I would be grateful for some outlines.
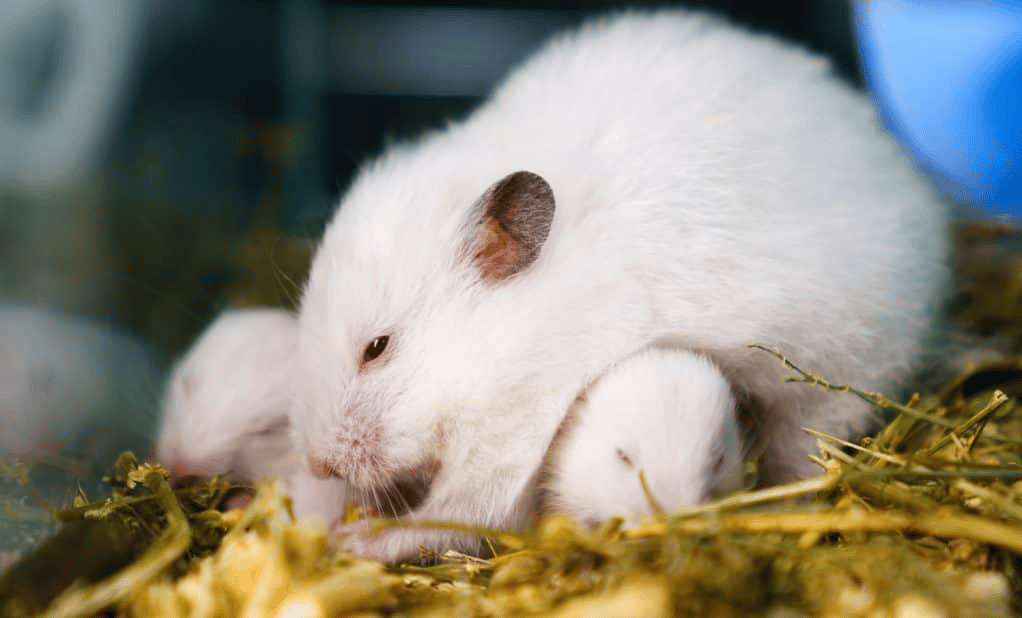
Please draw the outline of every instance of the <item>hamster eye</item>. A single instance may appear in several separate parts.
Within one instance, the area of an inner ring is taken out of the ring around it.
[[[363,363],[368,363],[379,357],[385,350],[389,340],[389,336],[381,336],[372,340],[365,349],[363,356]]]

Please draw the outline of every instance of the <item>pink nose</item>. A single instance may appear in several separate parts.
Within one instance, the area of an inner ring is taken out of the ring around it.
[[[312,474],[316,477],[322,479],[328,478],[336,475],[336,469],[327,459],[310,455],[307,460],[308,466]]]

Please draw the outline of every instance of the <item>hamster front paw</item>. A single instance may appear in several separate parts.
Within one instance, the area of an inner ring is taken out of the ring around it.
[[[330,527],[331,540],[333,547],[359,557],[376,560],[384,563],[395,564],[405,561],[427,561],[434,560],[450,548],[465,551],[477,550],[478,542],[471,537],[438,529],[402,527],[395,526],[376,531],[371,530],[371,520],[363,519],[348,523],[339,520]]]
[[[392,564],[416,555],[422,552],[415,539],[415,533],[419,530],[404,528],[387,528],[377,531],[371,531],[369,519],[361,519],[354,522],[346,523],[341,520],[332,525],[330,530],[334,546],[340,550],[350,553],[356,556]]]

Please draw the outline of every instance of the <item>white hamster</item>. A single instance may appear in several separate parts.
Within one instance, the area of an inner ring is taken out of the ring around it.
[[[770,345],[833,381],[885,392],[901,380],[917,358],[945,295],[950,209],[882,128],[867,97],[834,77],[827,61],[793,45],[702,13],[672,10],[613,16],[556,38],[512,74],[472,116],[411,143],[395,145],[361,171],[342,200],[317,249],[299,310],[300,396],[292,416],[312,473],[344,477],[361,497],[406,498],[406,508],[393,510],[412,519],[455,520],[496,527],[525,526],[534,515],[545,454],[576,397],[617,363],[651,344],[702,353],[720,368],[740,405],[754,412],[764,445],[760,463],[768,483],[816,472],[805,455],[815,449],[803,425],[848,438],[859,433],[874,419],[867,405],[855,397],[786,382],[778,359],[747,344]],[[474,538],[434,529],[394,528],[372,537],[360,523],[335,526],[349,551],[392,561],[415,555],[420,545],[433,550],[480,548]],[[693,433],[706,431],[709,420],[694,417]]]
[[[721,495],[742,486],[744,448],[731,386],[713,363],[701,356],[684,350],[654,348],[642,351],[620,363],[593,385],[570,411],[560,436],[555,440],[546,488],[549,509],[568,513],[593,526],[614,516],[621,516],[629,526],[654,510],[638,476],[641,470],[654,500],[669,512]]]
[[[156,442],[156,459],[170,470],[172,482],[191,475],[205,477],[222,474],[235,481],[253,483],[265,478],[284,478],[295,499],[295,512],[301,514],[318,512],[331,519],[343,512],[346,493],[343,482],[337,479],[315,479],[302,470],[301,460],[292,447],[288,411],[292,397],[292,382],[296,349],[296,325],[293,313],[280,309],[258,308],[225,311],[209,326],[175,367],[167,383],[162,406],[162,422]],[[230,506],[242,506],[241,500]]]
[[[42,451],[63,451],[87,456],[99,466],[109,466],[120,451],[144,449],[155,423],[153,403],[159,382],[159,367],[149,349],[136,338],[111,326],[78,316],[26,305],[0,303],[0,456],[30,457]]]

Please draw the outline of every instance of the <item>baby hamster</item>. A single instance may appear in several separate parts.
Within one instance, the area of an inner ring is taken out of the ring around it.
[[[174,478],[190,475],[209,476],[219,473],[228,473],[234,478],[255,482],[260,476],[277,477],[290,473],[293,467],[288,413],[291,397],[292,366],[289,361],[295,354],[295,320],[291,312],[275,309],[243,309],[224,312],[208,327],[174,368],[168,380],[162,406],[162,417],[156,445],[156,458],[166,466]]]
[[[168,380],[162,406],[162,419],[155,450],[157,460],[167,467],[174,482],[189,476],[209,477],[221,473],[238,482],[254,483],[264,478],[283,478],[295,499],[295,511],[300,514],[319,513],[331,518],[341,515],[347,498],[343,482],[337,479],[315,479],[302,470],[301,461],[291,444],[288,411],[291,402],[296,344],[296,327],[294,315],[285,309],[254,308],[225,311],[209,326],[177,364]],[[243,506],[243,497],[228,506]]]
[[[579,519],[594,526],[614,516],[623,516],[627,525],[635,525],[641,516],[653,513],[653,506],[638,477],[641,470],[653,499],[667,511],[673,511],[739,488],[742,482],[744,450],[732,388],[716,366],[704,357],[685,350],[650,348],[622,361],[590,387],[568,414],[562,435],[555,440],[547,485],[550,509],[574,514]]]

